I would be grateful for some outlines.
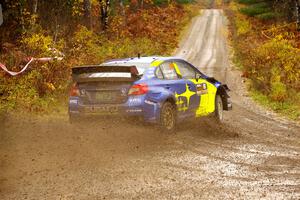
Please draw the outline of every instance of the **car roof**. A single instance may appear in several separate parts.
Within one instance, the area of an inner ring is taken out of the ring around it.
[[[146,57],[136,57],[120,59],[115,59],[107,61],[101,64],[102,65],[133,65],[139,63],[146,63],[150,65],[152,62],[157,61],[163,61],[173,59],[179,59],[181,58],[171,57],[167,57],[153,56],[150,56]]]
[[[134,57],[130,58],[114,59],[109,60],[102,63],[101,64],[87,65],[75,66],[71,68],[75,68],[94,67],[107,65],[124,66],[133,66],[136,64],[149,64],[149,67],[153,61],[164,61],[172,59],[177,59],[184,60],[181,58],[175,57],[171,57],[153,56],[149,56],[147,57]]]

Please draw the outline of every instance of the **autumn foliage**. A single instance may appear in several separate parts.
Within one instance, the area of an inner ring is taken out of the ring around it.
[[[296,29],[296,23],[287,23],[283,21],[277,24],[273,21],[266,21],[256,17],[249,17],[241,12],[243,5],[232,2],[227,10],[227,13],[231,21],[231,35],[232,41],[235,51],[234,59],[236,65],[240,67],[243,72],[243,76],[250,80],[249,87],[257,93],[258,92],[266,97],[271,103],[275,109],[287,113],[295,118],[300,118],[300,33]]]

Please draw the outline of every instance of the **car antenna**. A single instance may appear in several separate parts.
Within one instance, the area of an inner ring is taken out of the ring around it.
[[[138,54],[138,58],[139,60],[141,56],[139,52]]]

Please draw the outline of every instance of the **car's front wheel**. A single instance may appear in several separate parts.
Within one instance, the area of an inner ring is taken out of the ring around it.
[[[169,132],[173,132],[175,130],[176,124],[176,120],[177,116],[176,113],[176,109],[175,105],[170,102],[166,101],[162,106],[160,116],[160,122],[161,128],[165,131]]]
[[[215,108],[214,115],[215,119],[219,122],[222,122],[223,120],[223,103],[220,95],[216,95],[215,102]]]

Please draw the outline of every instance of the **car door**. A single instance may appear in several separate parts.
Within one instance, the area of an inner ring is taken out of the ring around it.
[[[157,70],[157,76],[158,78],[163,80],[163,84],[161,86],[165,87],[165,88],[173,93],[176,99],[176,103],[178,111],[182,114],[183,113],[187,114],[187,112],[189,109],[189,98],[183,95],[182,94],[186,93],[187,89],[187,87],[186,80],[181,78],[176,71],[175,63],[171,60],[172,61],[166,61],[161,64]],[[192,94],[187,94],[190,95]]]
[[[182,60],[176,60],[176,64],[177,72],[182,78],[186,80],[187,85],[189,85],[190,90],[196,94],[192,96],[190,100],[191,108],[195,113],[196,117],[203,116],[214,111],[214,98],[212,93],[211,95],[211,91],[214,91],[214,86],[210,83],[204,78],[202,77],[200,72],[190,64]]]

